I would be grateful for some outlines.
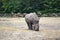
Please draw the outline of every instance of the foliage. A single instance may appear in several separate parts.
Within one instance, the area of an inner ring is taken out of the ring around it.
[[[16,13],[20,12],[21,13],[26,13],[35,12],[39,12],[39,10],[42,14],[53,13],[59,13],[60,11],[60,0],[0,0],[0,13],[12,13],[10,12]]]

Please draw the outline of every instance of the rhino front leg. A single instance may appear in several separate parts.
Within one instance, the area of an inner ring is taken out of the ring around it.
[[[39,31],[39,27],[35,27],[34,31],[35,29],[35,31]]]
[[[39,26],[36,26],[38,27],[34,27],[36,28],[33,30],[38,31],[39,31]]]

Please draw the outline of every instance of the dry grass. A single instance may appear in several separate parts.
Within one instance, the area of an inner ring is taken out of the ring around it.
[[[60,24],[60,17],[43,17],[41,18],[40,19],[40,23],[43,24],[49,24],[54,25],[52,24],[56,25],[54,24]]]
[[[19,28],[19,27],[13,27],[13,26],[0,26],[0,36],[1,37],[0,40],[60,40],[59,38],[60,38],[60,30],[48,30],[48,29],[42,29],[40,31],[32,31],[33,30],[23,29],[23,28]],[[60,17],[57,18],[57,17],[56,18],[55,17],[42,17],[42,18],[40,18],[40,24],[47,24],[47,25],[57,25],[60,24]],[[14,23],[20,23],[19,26],[22,23],[22,27],[23,25],[26,26],[26,24],[24,20],[24,18],[0,18],[0,22],[12,22],[12,23],[14,22]],[[10,37],[8,38],[8,36]],[[57,39],[55,39],[56,37]],[[6,36],[6,37],[3,37]],[[6,34],[6,33],[8,33]],[[13,37],[11,38],[11,37]],[[17,24],[16,24],[17,25]],[[21,27],[21,26],[20,26]],[[3,33],[2,32],[3,32]],[[2,36],[3,35],[3,36]],[[20,36],[19,35],[20,35]],[[22,36],[21,35],[22,35]],[[1,36],[2,36],[2,37]],[[10,39],[9,38],[10,38]]]

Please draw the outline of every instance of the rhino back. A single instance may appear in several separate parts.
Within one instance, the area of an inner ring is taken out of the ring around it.
[[[27,14],[25,17],[25,19],[31,21],[36,21],[34,20],[38,21],[39,20],[38,16],[34,13],[29,13],[31,14]]]

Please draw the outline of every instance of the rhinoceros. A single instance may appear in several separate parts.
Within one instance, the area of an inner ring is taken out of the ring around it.
[[[31,30],[39,31],[39,19],[36,13],[29,13],[31,14],[26,14],[25,16],[25,20],[28,26],[28,29]]]

